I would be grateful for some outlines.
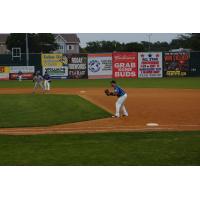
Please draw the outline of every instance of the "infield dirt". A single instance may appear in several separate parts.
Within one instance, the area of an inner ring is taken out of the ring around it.
[[[129,113],[129,117],[115,118],[110,118],[67,124],[46,127],[14,128],[0,128],[0,134],[21,135],[66,133],[85,133],[108,132],[123,132],[132,131],[130,132],[139,131],[173,131],[196,130],[200,130],[200,90],[196,89],[141,89],[126,89],[128,96],[127,100],[125,104]],[[92,88],[53,88],[50,93],[53,94],[75,94],[80,96],[110,112],[114,114],[116,97],[107,97],[104,93],[104,88],[100,88],[96,89]],[[5,88],[0,90],[0,94],[24,94],[31,93],[32,89],[7,89]],[[147,123],[156,123],[160,126],[152,127],[146,126]]]

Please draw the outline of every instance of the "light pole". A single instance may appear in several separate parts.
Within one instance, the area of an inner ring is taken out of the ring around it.
[[[152,34],[147,34],[149,43],[149,52],[150,50],[150,46],[151,38]]]
[[[28,34],[26,32],[26,65],[29,66],[29,54],[28,41]]]

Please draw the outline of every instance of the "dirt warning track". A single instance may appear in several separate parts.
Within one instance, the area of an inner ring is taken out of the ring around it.
[[[200,90],[186,89],[126,89],[128,96],[126,103],[126,106],[129,112],[129,117],[125,117],[117,119],[110,118],[67,124],[58,125],[46,127],[14,128],[0,128],[0,134],[23,135],[39,134],[66,133],[86,133],[107,132],[152,131],[171,131],[196,130],[200,130],[200,108],[199,104],[200,100]],[[115,105],[116,97],[108,97],[104,95],[104,88],[64,88],[55,88],[49,93],[54,94],[74,94],[79,95],[84,98],[112,113],[115,111]],[[22,94],[31,93],[32,89],[4,89],[0,89],[0,94]],[[159,125],[157,126],[147,126],[146,123],[154,123]]]

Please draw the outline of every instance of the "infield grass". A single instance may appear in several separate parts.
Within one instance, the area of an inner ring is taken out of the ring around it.
[[[73,166],[118,166],[128,166],[132,165],[141,166],[183,166],[200,165],[200,131],[194,132],[171,132],[137,133],[114,133],[98,134],[52,135],[17,136],[10,136],[0,135],[0,165],[23,165],[34,166],[32,165],[47,166],[53,165],[60,166],[66,165]]]
[[[75,122],[84,121],[95,119],[105,118],[110,116],[110,114],[102,109],[80,97],[75,95],[46,95],[39,94],[33,95],[29,94],[23,95],[6,94],[8,95],[0,95],[0,128],[5,127],[23,127],[42,126],[46,126],[67,123]]]
[[[200,77],[183,77],[181,78],[167,78],[139,79],[117,79],[117,82],[120,86],[128,88],[173,88],[194,89],[200,89]],[[109,88],[111,79],[103,79],[91,80],[85,79],[87,80],[82,80],[78,79],[80,80],[53,80],[51,84],[51,87],[56,88],[90,88],[98,87]],[[33,87],[33,82],[31,81],[24,81],[20,82],[16,81],[0,81],[0,88],[29,88]]]

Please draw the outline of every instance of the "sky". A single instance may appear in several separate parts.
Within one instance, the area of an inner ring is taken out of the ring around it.
[[[177,36],[181,33],[151,33],[153,34],[145,33],[81,33],[77,34],[80,39],[81,43],[81,47],[85,47],[87,42],[94,41],[108,40],[112,41],[115,40],[122,43],[122,42],[126,43],[130,42],[134,42],[149,41],[149,34],[150,36],[150,42],[154,42],[158,41],[162,42],[164,41],[169,42],[173,39],[177,38]]]

